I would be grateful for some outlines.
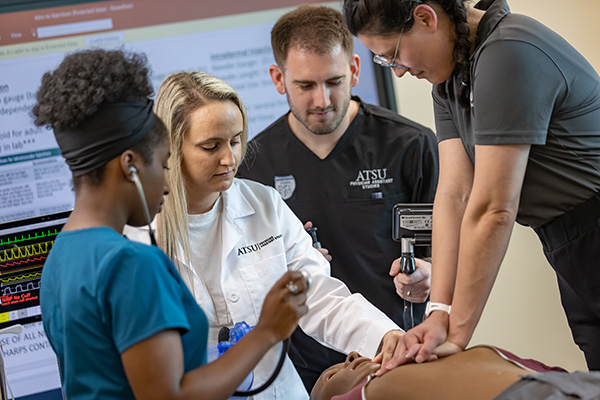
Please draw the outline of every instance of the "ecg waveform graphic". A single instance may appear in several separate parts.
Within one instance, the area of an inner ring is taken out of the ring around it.
[[[3,265],[1,263],[17,259],[28,258],[33,256],[44,255],[48,253],[53,245],[54,241],[47,241],[45,242],[37,243],[29,245],[18,246],[10,248],[4,250],[0,250],[0,269]]]
[[[47,238],[56,236],[59,232],[59,229],[53,229],[43,230],[39,232],[28,233],[26,238],[25,234],[17,235],[12,235],[5,238],[0,238],[0,246],[3,246],[23,242],[27,242],[32,241],[38,239]]]
[[[53,246],[55,237],[59,232],[61,227],[54,227],[26,231],[0,237],[0,326],[10,323],[23,321],[27,318],[40,314],[21,312],[26,309],[39,309],[39,294],[42,269],[49,253]]]

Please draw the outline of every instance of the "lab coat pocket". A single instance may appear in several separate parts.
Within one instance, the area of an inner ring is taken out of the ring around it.
[[[239,269],[241,278],[246,290],[249,295],[253,307],[258,318],[266,295],[272,287],[281,277],[287,270],[287,262],[285,253],[284,252],[272,255],[268,258],[257,262],[253,264],[244,266]]]

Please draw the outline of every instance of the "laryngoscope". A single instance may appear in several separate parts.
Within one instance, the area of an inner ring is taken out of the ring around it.
[[[432,230],[432,216],[433,204],[428,203],[420,204],[411,204],[399,203],[394,206],[393,210],[392,233],[393,240],[401,242],[401,273],[406,274],[411,274],[415,272],[414,246],[431,246]],[[410,301],[404,300],[403,319],[405,331],[410,329],[422,321],[415,321],[413,310],[413,306]]]

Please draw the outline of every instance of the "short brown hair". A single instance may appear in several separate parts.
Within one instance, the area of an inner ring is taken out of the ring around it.
[[[342,14],[338,11],[329,7],[313,5],[302,5],[279,18],[271,32],[271,41],[274,57],[278,65],[283,66],[291,48],[296,47],[314,52],[318,54],[325,54],[332,50],[339,43],[350,60],[353,52],[353,38],[344,21]]]

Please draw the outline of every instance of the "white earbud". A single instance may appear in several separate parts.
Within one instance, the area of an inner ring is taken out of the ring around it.
[[[136,188],[138,192],[144,213],[149,230],[150,239],[152,244],[156,246],[156,241],[153,230],[151,226],[151,219],[146,199],[141,180],[140,180],[138,175],[137,168],[133,165],[128,166],[128,171],[130,175],[130,180],[135,183]]]
[[[134,165],[130,165],[128,169],[129,172],[131,176],[130,179],[133,183],[135,180],[136,177],[137,179],[137,169]]]

